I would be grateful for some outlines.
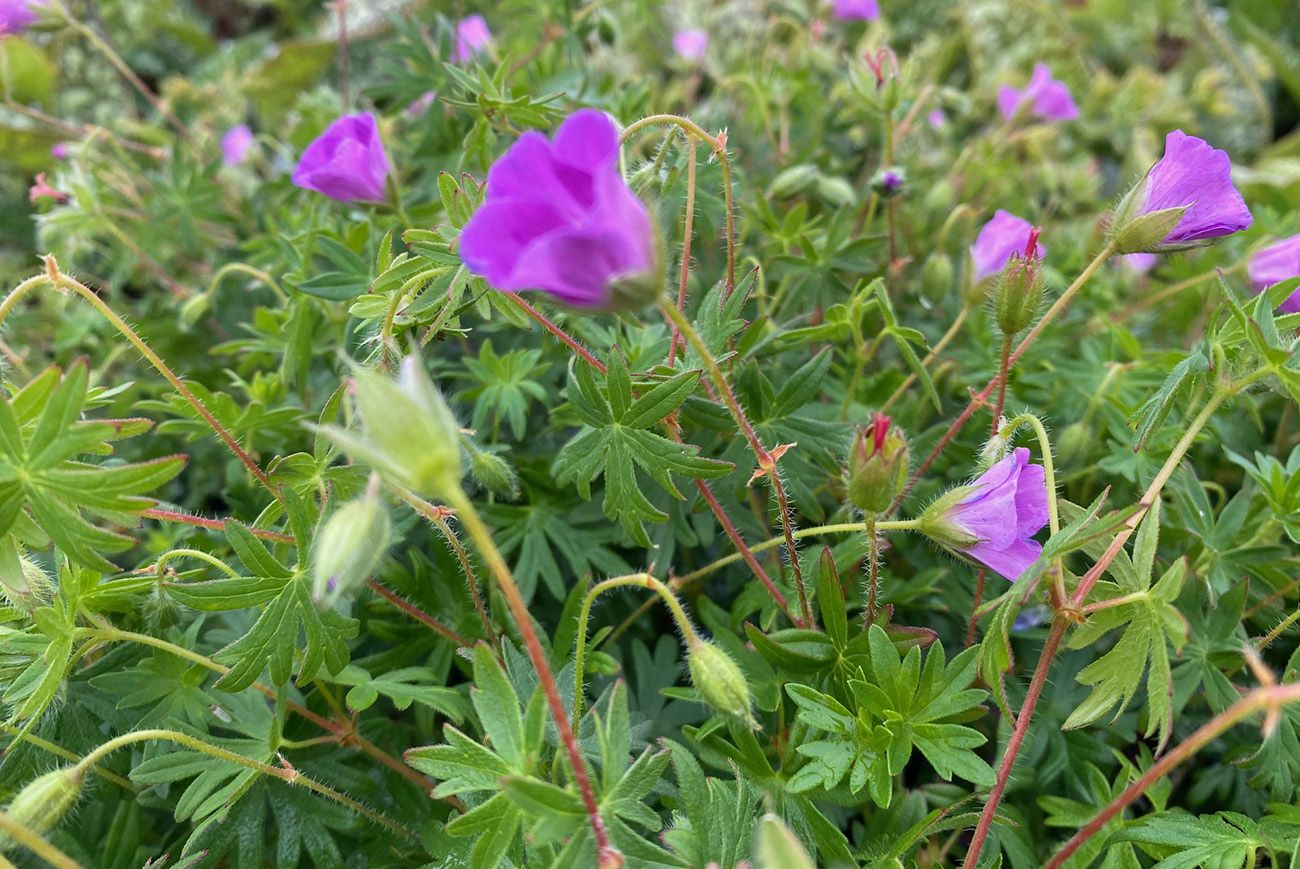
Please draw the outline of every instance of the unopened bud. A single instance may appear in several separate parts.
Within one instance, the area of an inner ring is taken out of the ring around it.
[[[192,326],[208,313],[212,304],[210,295],[204,293],[200,293],[193,296],[182,305],[179,315],[182,326],[187,328]]]
[[[375,493],[369,492],[362,497],[345,504],[327,520],[317,535],[313,557],[313,600],[319,608],[329,608],[342,596],[349,594],[371,576],[382,561],[389,542],[390,526],[389,516]]]
[[[851,447],[848,464],[847,494],[849,502],[866,513],[874,515],[887,511],[905,486],[909,467],[909,451],[906,439],[897,427],[891,427],[891,417],[876,413],[868,426],[858,433]]]
[[[19,557],[17,561],[18,571],[11,576],[9,570],[0,571],[0,591],[12,605],[30,614],[37,608],[48,604],[53,599],[54,591],[53,583],[41,568],[27,558]]]
[[[37,777],[20,790],[5,810],[6,815],[13,821],[41,836],[55,828],[77,801],[81,793],[83,782],[83,773],[77,767],[63,767]],[[7,850],[15,844],[8,836],[0,833],[0,852]]]
[[[1023,256],[1013,254],[996,280],[994,295],[994,307],[997,323],[1004,336],[1011,337],[1030,324],[1036,316],[1042,301],[1044,290],[1044,283],[1041,259],[1036,249],[1039,231],[1036,227],[1030,233]]]
[[[514,470],[506,460],[499,455],[474,447],[470,452],[470,472],[475,481],[494,494],[507,499],[514,499],[519,493],[518,479]]]
[[[883,198],[888,199],[898,196],[903,193],[906,183],[906,173],[901,167],[886,166],[878,170],[872,179],[872,189]]]
[[[760,819],[757,829],[755,848],[756,869],[815,869],[815,864],[802,844],[781,818],[774,814],[768,813]]]
[[[791,167],[779,173],[769,186],[767,195],[777,198],[781,198],[798,195],[805,192],[815,185],[819,176],[817,168],[811,164],[800,164]]]
[[[952,288],[954,273],[952,262],[950,257],[940,252],[936,252],[927,257],[921,273],[921,289],[925,298],[932,302],[940,301],[948,295]]]
[[[1086,456],[1093,443],[1094,435],[1089,425],[1082,421],[1076,421],[1062,430],[1056,444],[1058,452],[1063,459],[1072,460],[1077,460]]]
[[[982,470],[986,470],[1007,456],[1010,445],[1010,438],[1002,432],[1006,431],[1008,420],[1004,416],[999,418],[998,424],[994,432],[985,443],[979,455],[977,465]]]
[[[747,681],[739,666],[727,653],[714,644],[705,640],[695,639],[691,644],[688,653],[688,666],[693,684],[704,701],[717,712],[746,723],[751,727],[756,726],[751,714],[751,701]]]

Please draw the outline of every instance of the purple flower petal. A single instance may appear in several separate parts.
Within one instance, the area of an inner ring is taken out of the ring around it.
[[[1224,151],[1213,148],[1203,140],[1176,130],[1167,135],[1164,156],[1152,167],[1146,179],[1146,193],[1141,212],[1146,213],[1173,208],[1186,208],[1183,216],[1163,242],[1169,246],[1224,236],[1249,227],[1253,219],[1243,199],[1232,183],[1230,159]]]
[[[343,202],[362,201],[378,202],[384,200],[386,180],[391,168],[373,114],[365,113],[338,118],[306,148],[292,176],[292,182],[297,186],[315,191]]]
[[[227,131],[222,138],[220,143],[223,156],[223,164],[227,166],[236,166],[244,163],[251,148],[254,143],[254,135],[247,125],[240,124]]]
[[[21,33],[38,19],[36,8],[45,5],[45,0],[0,0],[0,35]]]
[[[978,538],[978,542],[964,550],[965,554],[1014,582],[1037,557],[1042,547],[1031,539],[1048,521],[1048,503],[1044,468],[1029,463],[1029,450],[1018,448],[982,474],[972,485],[975,491],[946,511],[945,520],[965,533]]]
[[[1023,107],[1028,106],[1028,115],[1042,120],[1057,121],[1073,120],[1078,117],[1078,110],[1066,85],[1052,78],[1050,68],[1040,63],[1035,65],[1030,81],[1022,91],[1006,85],[1000,87],[997,99],[999,110],[1005,120],[1011,121]]]
[[[1257,252],[1250,257],[1247,264],[1247,273],[1253,289],[1256,293],[1263,292],[1273,285],[1300,275],[1300,235],[1295,235],[1278,242]],[[1288,313],[1300,313],[1300,288],[1279,305],[1279,310]]]
[[[881,16],[877,0],[833,0],[833,17],[840,20],[876,20]]]
[[[1000,272],[1014,253],[1023,254],[1033,227],[1029,222],[1004,210],[999,210],[985,225],[970,250],[974,266],[973,280],[977,282]],[[1040,243],[1038,249],[1040,258],[1046,256],[1046,247]]]
[[[693,29],[687,29],[675,33],[672,38],[672,45],[674,50],[679,57],[694,62],[703,60],[707,52],[709,41],[709,36],[705,31]]]
[[[492,41],[492,35],[483,16],[477,14],[466,17],[457,23],[452,59],[455,63],[464,64],[486,51]]]
[[[989,543],[981,543],[969,550],[966,554],[1010,581],[1015,582],[1042,552],[1042,545],[1033,540],[1019,539],[1004,548],[999,548]]]

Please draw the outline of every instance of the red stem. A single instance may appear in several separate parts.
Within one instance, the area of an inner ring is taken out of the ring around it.
[[[369,588],[387,600],[400,610],[412,618],[424,624],[442,636],[463,648],[471,647],[473,643],[453,630],[376,581],[372,580],[366,583]]]
[[[507,293],[506,297],[549,332],[560,340],[604,375],[606,367],[585,348],[539,311],[515,294]]]
[[[702,496],[708,504],[726,533],[745,561],[792,623],[796,621],[789,611],[788,603],[785,597],[772,581],[729,519],[707,483],[701,480],[695,480],[696,484]]]

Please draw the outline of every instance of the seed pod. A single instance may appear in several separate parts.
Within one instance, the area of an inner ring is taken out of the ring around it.
[[[5,810],[9,818],[35,833],[43,835],[53,829],[64,817],[77,801],[81,793],[83,782],[83,775],[77,767],[62,767],[35,778],[20,790]],[[0,853],[10,849],[16,844],[10,837],[0,833]]]
[[[692,681],[704,701],[716,711],[744,722],[751,727],[756,726],[751,713],[751,701],[747,681],[739,666],[725,651],[708,641],[696,639],[691,644],[688,654],[688,665]]]

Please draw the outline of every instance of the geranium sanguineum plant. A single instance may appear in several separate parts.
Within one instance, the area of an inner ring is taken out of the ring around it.
[[[1294,235],[1273,244],[1253,254],[1247,262],[1247,273],[1253,290],[1257,293],[1262,292],[1276,284],[1294,277],[1300,276],[1300,235]],[[1300,289],[1279,304],[1279,309],[1287,313],[1300,313]]]
[[[1000,87],[997,98],[999,110],[1005,120],[1010,121],[1022,113],[1033,118],[1050,121],[1068,121],[1078,117],[1078,110],[1069,90],[1065,84],[1053,78],[1049,66],[1040,63],[1035,65],[1031,78],[1022,90],[1006,84]]]
[[[1038,557],[1043,547],[1031,538],[1048,523],[1049,511],[1044,467],[1029,462],[1029,449],[1017,448],[970,484],[950,491],[930,505],[920,519],[920,528],[928,536],[949,550],[984,565],[1010,581],[1016,581]]]
[[[1164,155],[1123,199],[1112,220],[1111,239],[1117,253],[1158,252],[1192,247],[1248,228],[1252,222],[1251,212],[1231,179],[1232,166],[1228,155],[1199,138],[1174,130],[1167,135]]]
[[[457,22],[452,57],[454,62],[463,64],[486,52],[492,41],[492,36],[484,17],[476,14],[467,17]]]
[[[566,118],[550,141],[541,132],[525,132],[491,168],[487,176],[485,201],[464,228],[459,248],[465,264],[497,291],[541,290],[576,308],[609,309],[628,301],[628,288],[653,272],[656,258],[654,233],[646,206],[627,185],[618,168],[619,133],[612,119],[602,112],[585,108]],[[631,294],[644,301],[644,293]]]
[[[1014,254],[1024,252],[1034,228],[1031,223],[1000,208],[984,226],[970,248],[972,268],[972,282],[977,283],[1000,273]],[[1046,247],[1040,243],[1036,243],[1037,256],[1042,259],[1046,254]]]
[[[227,166],[236,166],[244,163],[254,143],[254,135],[248,125],[240,124],[229,129],[223,136],[220,143],[223,157],[223,164]]]
[[[374,115],[369,112],[341,117],[329,125],[323,133],[308,145],[292,175],[292,181],[296,186],[315,191],[339,201],[381,202],[385,199],[387,178],[391,168]]]
[[[20,33],[25,30],[38,19],[37,7],[45,5],[45,0],[0,0],[0,35]]]

